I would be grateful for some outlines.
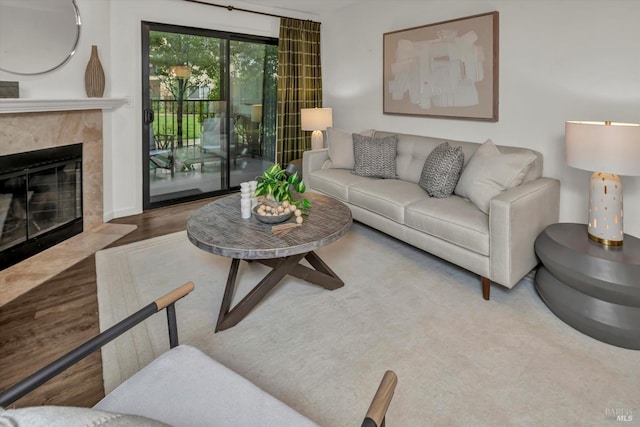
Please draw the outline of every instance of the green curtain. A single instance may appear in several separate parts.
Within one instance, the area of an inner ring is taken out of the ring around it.
[[[322,107],[322,83],[320,49],[320,23],[290,18],[281,18],[278,49],[278,105],[277,122],[278,160],[281,165],[286,165],[292,160],[301,158],[304,151],[310,148],[310,132],[301,131],[300,120],[300,109],[306,108]]]

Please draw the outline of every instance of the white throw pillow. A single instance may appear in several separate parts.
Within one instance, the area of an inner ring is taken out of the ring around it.
[[[354,150],[352,134],[353,133],[331,127],[326,129],[329,156],[333,168],[349,169],[353,170],[355,166]],[[368,136],[372,136],[374,131],[372,130],[368,130],[360,133],[361,135]]]
[[[167,424],[141,416],[121,414],[80,407],[50,406],[38,406],[6,410],[0,409],[0,426],[58,427],[84,427],[89,426],[98,427],[169,427]]]
[[[353,169],[355,161],[354,160],[352,133],[330,127],[326,129],[327,137],[327,141],[329,153],[329,157],[332,162],[334,168]]]
[[[479,147],[470,159],[467,165],[463,170],[455,190],[455,194],[468,199],[485,213],[489,215],[490,200],[503,191],[520,185],[529,169],[536,159],[536,155],[529,151],[525,152],[502,154],[490,139]]]

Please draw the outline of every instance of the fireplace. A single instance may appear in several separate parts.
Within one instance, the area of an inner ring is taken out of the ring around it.
[[[82,144],[69,145],[9,155],[0,157],[0,270],[17,263],[66,239],[83,231],[82,170]]]

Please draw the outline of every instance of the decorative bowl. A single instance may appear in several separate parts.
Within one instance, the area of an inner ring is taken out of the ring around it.
[[[257,220],[264,223],[271,224],[275,224],[283,222],[289,219],[295,212],[291,212],[275,216],[267,216],[257,214],[258,207],[257,205],[253,210],[254,215]]]

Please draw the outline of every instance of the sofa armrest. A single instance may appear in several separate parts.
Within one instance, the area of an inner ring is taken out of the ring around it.
[[[490,237],[490,275],[489,279],[504,286],[511,288],[536,266],[537,260],[534,250],[534,242],[537,237],[548,225],[558,222],[559,212],[560,182],[556,179],[543,177],[506,191],[493,198],[490,203],[489,233]]]
[[[321,169],[325,161],[329,159],[328,148],[322,148],[324,149],[312,150],[308,150],[303,153],[303,181],[309,182],[308,178],[309,174],[317,170]]]

